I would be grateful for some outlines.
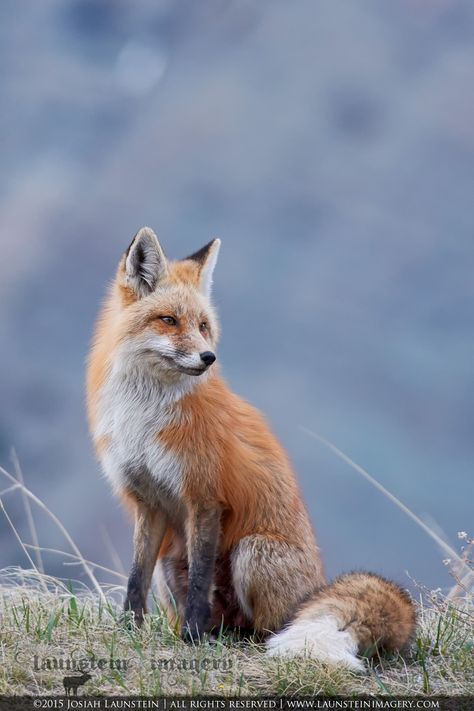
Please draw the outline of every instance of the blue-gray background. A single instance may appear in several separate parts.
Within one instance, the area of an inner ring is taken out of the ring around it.
[[[87,558],[111,564],[110,539],[127,567],[130,553],[130,524],[101,477],[88,440],[83,401],[84,364],[96,310],[120,255],[137,228],[147,223],[156,229],[170,257],[184,256],[217,235],[224,241],[215,279],[215,295],[224,329],[219,358],[232,387],[263,410],[291,454],[323,549],[328,574],[359,567],[376,569],[409,584],[405,572],[431,587],[451,583],[439,551],[429,538],[377,491],[298,428],[302,424],[334,441],[457,547],[457,530],[472,530],[474,259],[474,3],[453,0],[274,1],[43,0],[20,3],[7,0],[0,5],[1,58],[0,271],[0,463],[11,470],[10,447],[17,449],[27,483],[65,523]],[[2,520],[1,565],[27,563],[6,523]],[[67,549],[59,533],[38,514],[41,545]],[[20,497],[5,495],[5,507],[28,539]],[[54,556],[48,559],[50,572],[73,576]]]

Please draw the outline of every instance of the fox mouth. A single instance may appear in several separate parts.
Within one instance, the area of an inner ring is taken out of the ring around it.
[[[169,356],[161,356],[179,372],[185,374],[195,376],[199,376],[203,374],[209,367],[203,364],[203,367],[195,367],[185,366],[178,363],[176,361],[173,357]]]
[[[175,370],[181,373],[193,376],[199,376],[208,370],[209,366],[207,366],[203,363],[202,367],[197,367],[185,366],[177,362],[174,357],[164,354],[160,354],[160,358],[171,366]],[[155,352],[150,350],[149,353],[155,356]]]
[[[194,368],[177,365],[177,370],[182,373],[189,375],[195,376],[199,376],[203,374],[207,369],[207,367],[205,366],[201,368]]]

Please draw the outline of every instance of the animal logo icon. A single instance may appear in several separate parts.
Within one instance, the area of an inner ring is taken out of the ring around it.
[[[91,674],[84,672],[80,675],[70,676],[65,676],[63,679],[63,683],[65,691],[66,696],[71,696],[69,695],[77,696],[78,687],[83,685],[92,678]]]

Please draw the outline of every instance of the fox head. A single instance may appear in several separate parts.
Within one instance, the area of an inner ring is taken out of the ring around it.
[[[209,370],[216,359],[215,350],[218,337],[218,323],[210,301],[212,278],[221,240],[214,240],[192,255],[180,261],[168,261],[154,231],[145,226],[136,235],[120,262],[116,280],[119,302],[117,315],[122,354],[134,365],[143,365],[154,370],[163,381],[176,382],[186,376],[200,376]]]

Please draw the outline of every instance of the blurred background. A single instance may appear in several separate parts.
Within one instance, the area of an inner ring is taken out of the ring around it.
[[[410,577],[431,588],[451,585],[443,554],[422,530],[351,469],[301,430],[302,425],[328,438],[368,470],[458,550],[457,531],[473,532],[474,176],[474,5],[468,0],[403,0],[387,2],[205,0],[195,3],[178,0],[30,0],[21,4],[8,0],[0,4],[1,61],[0,270],[0,464],[12,473],[11,448],[17,453],[27,485],[61,518],[86,557],[112,567],[129,567],[131,524],[102,478],[89,441],[84,408],[84,366],[96,312],[121,254],[141,225],[155,228],[170,258],[183,257],[218,235],[223,242],[214,291],[222,323],[221,368],[234,389],[263,410],[291,455],[318,535],[329,576],[353,568],[372,568],[410,586]],[[1,515],[1,565],[29,565],[5,518]],[[4,505],[25,541],[30,537],[20,495],[4,494]],[[35,509],[41,545],[68,550],[60,533]],[[80,576],[54,555],[45,557],[49,573]]]

